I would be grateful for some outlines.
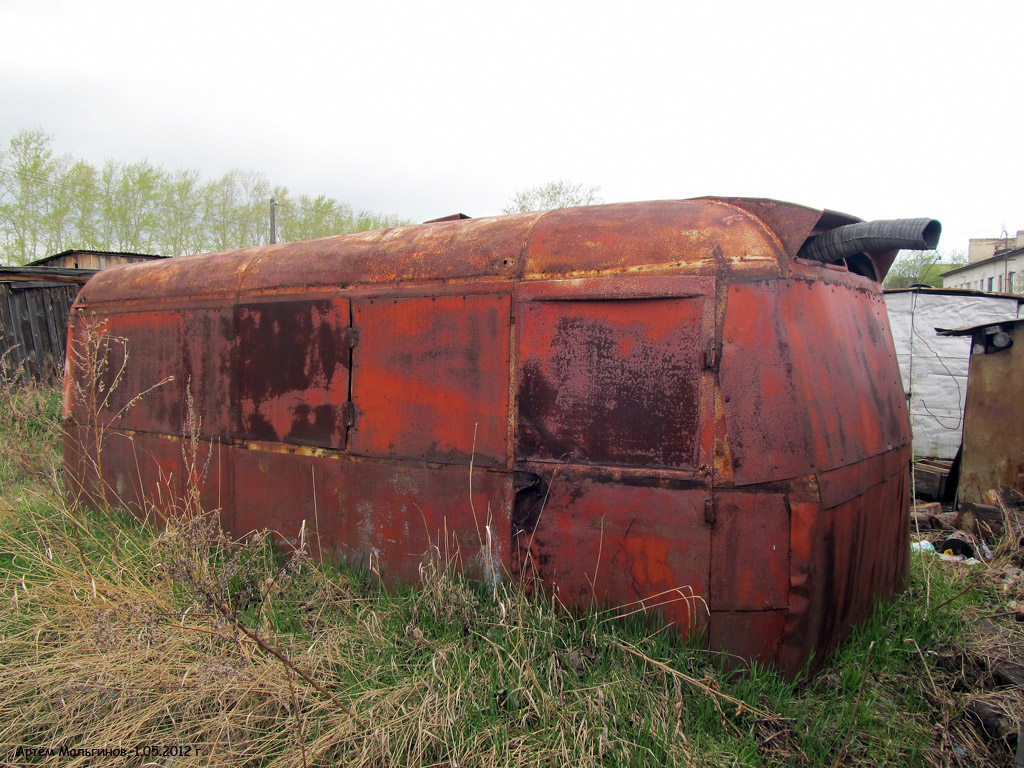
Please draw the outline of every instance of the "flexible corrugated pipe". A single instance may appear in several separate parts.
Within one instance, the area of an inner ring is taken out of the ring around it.
[[[937,246],[941,232],[941,225],[939,221],[927,218],[880,220],[844,225],[827,231],[806,241],[797,255],[801,258],[829,263],[834,263],[859,253],[870,253],[895,249],[916,250],[932,250]]]

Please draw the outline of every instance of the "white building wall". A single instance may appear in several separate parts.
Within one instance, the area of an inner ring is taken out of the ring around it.
[[[943,277],[943,288],[980,290],[1001,293],[1024,293],[1024,253],[1007,259],[971,267],[954,275]]]
[[[959,328],[1020,317],[1020,301],[994,296],[952,295],[922,290],[914,291],[886,292],[885,299],[905,392],[911,393],[910,406],[915,455],[953,459],[961,442],[963,414],[966,394],[971,342],[970,337],[938,337],[934,328]]]

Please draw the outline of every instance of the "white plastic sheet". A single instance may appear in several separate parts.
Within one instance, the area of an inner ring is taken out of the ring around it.
[[[960,328],[1020,317],[1019,299],[968,292],[909,290],[885,293],[885,299],[905,392],[912,393],[910,405],[915,455],[953,459],[960,444],[969,365],[971,337],[939,337],[934,328]]]

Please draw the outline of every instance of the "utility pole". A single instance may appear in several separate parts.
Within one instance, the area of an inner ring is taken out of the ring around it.
[[[276,232],[276,209],[277,203],[275,199],[271,197],[270,204],[270,244],[275,244],[277,235]]]

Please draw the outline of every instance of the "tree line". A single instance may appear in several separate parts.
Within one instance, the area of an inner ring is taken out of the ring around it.
[[[266,244],[270,239],[270,199],[276,200],[277,242],[285,242],[412,223],[397,216],[358,209],[327,196],[292,195],[286,187],[274,185],[260,172],[236,169],[215,180],[205,181],[197,170],[167,170],[145,160],[129,163],[108,159],[100,169],[83,160],[54,152],[53,136],[38,128],[20,130],[0,153],[0,264],[22,264],[70,249],[117,251],[175,256]]]
[[[904,250],[899,252],[883,283],[883,287],[891,289],[908,288],[914,285],[929,285],[935,287],[943,287],[943,273],[968,263],[966,254],[960,251],[941,252],[937,250],[923,251],[910,251]]]

